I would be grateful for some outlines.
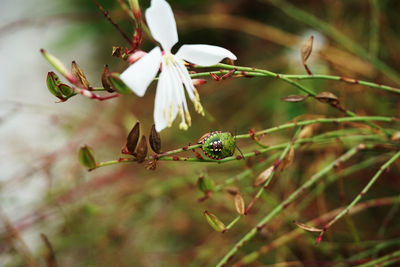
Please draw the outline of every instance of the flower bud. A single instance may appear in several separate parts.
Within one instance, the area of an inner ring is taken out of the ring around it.
[[[41,49],[40,51],[45,58],[58,72],[72,83],[74,84],[78,81],[76,79],[72,74],[65,66],[60,60],[44,50],[45,49]]]
[[[79,160],[81,164],[85,167],[89,169],[92,169],[96,167],[96,162],[93,150],[88,146],[86,145],[82,147],[81,148],[79,152]]]
[[[142,136],[140,140],[139,144],[136,151],[136,155],[137,161],[138,163],[142,163],[145,159],[147,155],[147,146],[146,137],[144,136]]]
[[[211,227],[215,230],[219,232],[224,232],[226,229],[225,225],[213,214],[207,211],[204,211],[204,215],[205,215],[207,221]]]
[[[149,142],[152,149],[155,153],[159,154],[161,151],[161,141],[160,134],[156,131],[155,126],[153,123],[149,137]]]
[[[84,88],[88,89],[90,85],[86,78],[86,77],[83,71],[76,62],[77,61],[72,61],[71,69],[73,74],[77,79],[83,86]]]

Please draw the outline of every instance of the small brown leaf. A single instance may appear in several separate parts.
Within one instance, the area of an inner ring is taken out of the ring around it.
[[[161,141],[160,134],[156,131],[155,126],[153,123],[149,137],[149,142],[152,149],[155,153],[159,154],[161,151]]]
[[[318,100],[322,102],[333,104],[338,104],[340,101],[338,97],[332,93],[328,92],[322,92],[317,95],[314,97]]]
[[[281,98],[282,101],[289,102],[301,102],[305,100],[306,98],[307,100],[308,95],[289,95],[289,96]]]
[[[295,147],[291,146],[288,153],[280,165],[280,170],[282,171],[288,167],[293,163],[294,157],[294,148]]]
[[[303,65],[306,65],[306,62],[310,55],[311,55],[313,44],[314,36],[311,36],[303,45],[301,49],[301,56]]]
[[[126,147],[127,151],[131,154],[133,154],[137,145],[139,139],[140,131],[140,124],[141,123],[137,122],[130,132],[127,138]]]
[[[244,215],[245,209],[245,205],[243,197],[239,194],[241,193],[237,193],[235,196],[234,202],[236,210],[240,215]]]
[[[101,78],[102,84],[105,90],[109,92],[113,92],[115,91],[111,86],[110,82],[108,78],[109,76],[109,70],[108,65],[105,65],[105,66],[102,73]]]
[[[142,136],[139,142],[139,144],[136,151],[136,155],[137,161],[138,163],[142,163],[145,159],[147,155],[147,150],[148,152],[146,138],[145,136]]]
[[[259,175],[256,179],[254,183],[254,186],[257,186],[263,184],[267,181],[273,172],[274,170],[274,166],[270,166],[269,168],[265,170],[261,173]]]
[[[294,221],[295,224],[300,228],[306,231],[313,232],[323,232],[323,229],[318,228],[311,226],[309,226],[305,224]]]
[[[84,88],[88,89],[90,85],[86,78],[84,73],[83,71],[76,62],[77,61],[72,61],[72,65],[71,70],[72,68],[72,73],[78,80],[83,86]]]

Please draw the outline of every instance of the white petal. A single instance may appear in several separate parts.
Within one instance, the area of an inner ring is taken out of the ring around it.
[[[225,58],[229,58],[236,61],[236,57],[233,53],[226,49],[221,47],[209,45],[183,45],[178,51],[175,56],[179,58],[198,65],[203,66],[208,66],[216,64]]]
[[[139,96],[143,96],[146,90],[149,85],[153,80],[157,73],[159,69],[161,60],[161,51],[159,47],[156,47],[144,56],[139,60],[127,68],[120,76],[121,80],[135,93]]]
[[[167,127],[170,121],[172,122],[175,118],[177,116],[178,110],[174,100],[176,99],[175,92],[175,84],[176,82],[173,78],[171,73],[167,67],[164,64],[162,67],[163,71],[161,72],[159,81],[157,87],[155,102],[154,111],[154,120],[157,133],[161,131],[166,127]]]
[[[168,118],[166,113],[167,107],[167,100],[168,100],[166,96],[167,90],[166,86],[168,81],[166,80],[166,76],[163,71],[159,77],[159,79],[156,92],[154,108],[154,119],[156,131],[159,132],[165,128],[168,124]]]
[[[146,11],[146,18],[148,26],[154,39],[160,43],[164,50],[169,52],[174,45],[178,42],[178,36],[177,31],[176,24],[172,10],[169,4],[164,0],[152,0],[151,5]]]
[[[176,67],[183,83],[184,83],[185,87],[190,99],[192,100],[195,98],[194,91],[195,89],[193,83],[191,79],[188,71],[181,60],[177,58],[176,60],[175,58],[174,64]]]

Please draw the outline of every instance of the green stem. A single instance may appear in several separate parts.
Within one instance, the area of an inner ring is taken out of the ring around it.
[[[238,215],[228,226],[226,226],[227,231],[228,230],[234,226],[241,218],[242,217],[243,217],[242,215]]]
[[[267,134],[285,129],[291,128],[299,126],[304,126],[317,123],[340,123],[345,122],[368,121],[379,121],[390,122],[399,120],[396,118],[378,116],[360,116],[356,117],[352,117],[332,118],[321,118],[310,120],[296,122],[292,123],[288,123],[256,132],[255,135],[256,136]],[[237,134],[236,139],[240,139],[251,138],[254,134],[243,134],[238,136]]]
[[[383,264],[385,261],[389,261],[392,263],[393,263],[400,260],[400,250],[398,250],[396,251],[391,253],[377,259],[360,265],[357,265],[357,267],[362,267],[375,266],[379,266],[379,264]]]
[[[341,218],[346,214],[347,214],[352,207],[361,200],[362,197],[367,193],[370,188],[377,180],[380,176],[396,159],[400,157],[400,151],[398,151],[394,156],[390,158],[387,162],[380,167],[378,171],[372,178],[369,182],[363,189],[360,193],[342,212],[337,215],[334,219],[324,226],[324,231],[319,235],[322,236],[325,231],[332,226],[335,222]]]
[[[331,170],[337,165],[347,160],[356,154],[360,149],[365,148],[365,145],[359,145],[356,147],[354,147],[338,158],[323,169],[311,177],[310,179],[294,192],[285,200],[259,222],[256,227],[252,228],[247,234],[236,243],[233,247],[219,262],[216,266],[222,266],[226,264],[237,252],[245,243],[253,238],[265,225],[269,221],[283,210],[290,204],[300,196],[305,190],[313,185],[323,177],[327,173]]]
[[[381,85],[376,83],[355,79],[341,76],[327,75],[323,74],[303,75],[290,74],[275,74],[275,76],[270,76],[272,75],[253,71],[236,71],[231,75],[239,75],[245,77],[247,76],[252,77],[275,77],[275,78],[279,75],[279,77],[284,77],[289,79],[304,80],[329,80],[340,81],[345,82],[351,84],[357,84],[376,89],[387,91],[394,93],[400,94],[400,89],[393,87],[385,85]],[[222,69],[218,71],[202,72],[191,74],[190,75],[191,78],[208,77],[212,73],[217,75],[220,74],[225,74],[229,72],[228,70],[222,70]]]

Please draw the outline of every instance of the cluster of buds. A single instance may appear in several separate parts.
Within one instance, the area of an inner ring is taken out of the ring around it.
[[[140,163],[144,162],[148,153],[147,140],[145,135],[142,136],[139,141],[140,133],[140,124],[141,123],[137,122],[132,129],[128,135],[125,146],[122,149],[121,153],[134,156],[139,164]],[[153,125],[150,132],[149,137],[149,143],[152,150],[157,154],[161,153],[161,139],[159,133],[155,130],[155,126]],[[156,168],[156,159],[149,161],[145,168],[153,170]]]

